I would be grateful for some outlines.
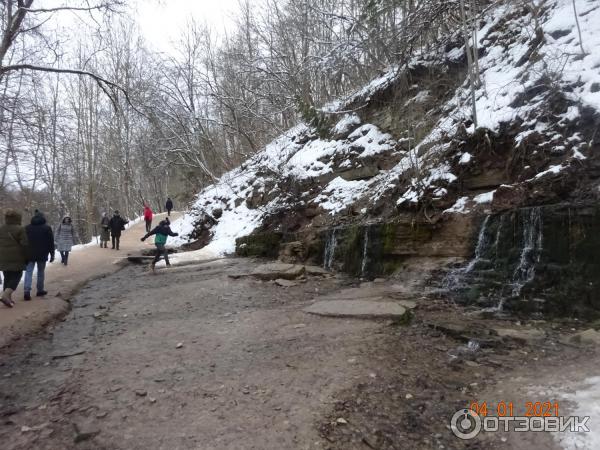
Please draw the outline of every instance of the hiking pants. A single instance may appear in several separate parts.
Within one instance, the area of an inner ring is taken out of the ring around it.
[[[155,244],[156,246],[156,254],[154,259],[153,264],[155,264],[160,260],[161,256],[163,256],[167,265],[171,265],[170,264],[168,256],[168,252],[164,244]]]

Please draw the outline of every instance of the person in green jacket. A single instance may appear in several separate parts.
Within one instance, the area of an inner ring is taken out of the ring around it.
[[[161,221],[158,226],[149,232],[144,237],[140,238],[142,242],[150,236],[152,235],[156,235],[155,239],[156,253],[154,260],[150,265],[150,269],[154,271],[156,263],[160,260],[161,256],[164,256],[167,267],[171,267],[168,256],[168,252],[165,246],[168,236],[178,236],[178,233],[173,232],[170,227],[170,222],[168,218],[165,218],[165,220]]]
[[[3,273],[4,282],[3,287],[3,291],[0,300],[6,307],[13,307],[15,303],[12,298],[12,294],[17,288],[26,267],[28,251],[28,242],[25,228],[21,226],[22,218],[21,214],[14,210],[8,209],[5,213],[5,224],[0,227],[0,269]]]

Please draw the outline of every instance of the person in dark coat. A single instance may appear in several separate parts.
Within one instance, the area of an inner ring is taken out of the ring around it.
[[[103,212],[100,224],[100,248],[107,248],[107,244],[110,239],[110,228],[109,226],[110,220],[106,213],[107,212]]]
[[[171,212],[171,211],[173,208],[173,202],[170,197],[168,197],[166,203],[165,208],[167,211],[169,217]]]
[[[161,256],[164,256],[167,267],[171,267],[168,256],[168,252],[165,246],[168,236],[178,236],[178,233],[173,232],[170,227],[170,220],[167,218],[160,222],[158,226],[141,238],[142,242],[150,236],[154,235],[156,236],[154,241],[156,248],[156,254],[154,259],[150,266],[151,270],[154,271],[156,263],[160,260]]]
[[[75,233],[75,228],[72,223],[72,220],[70,216],[65,216],[57,228],[55,237],[56,241],[56,247],[61,256],[61,263],[66,266],[68,263],[69,254],[77,239]]]
[[[17,288],[26,265],[28,249],[28,242],[25,228],[21,226],[22,216],[16,210],[8,209],[5,213],[5,224],[0,227],[0,269],[3,273],[4,282],[2,295],[0,301],[6,306],[11,308],[14,304],[12,294]]]
[[[35,267],[37,266],[37,280],[36,284],[38,297],[43,297],[48,293],[44,289],[45,273],[46,263],[49,257],[50,262],[54,262],[55,254],[54,236],[51,227],[47,225],[45,217],[40,211],[36,210],[30,224],[25,227],[26,232],[29,244],[29,254],[24,281],[24,300],[27,301],[31,300],[31,292],[33,273]]]
[[[143,215],[145,223],[146,228],[146,232],[150,232],[152,228],[153,212],[148,204],[144,204],[144,208]]]
[[[122,218],[118,210],[115,210],[113,216],[109,222],[109,227],[111,232],[112,244],[112,249],[119,250],[120,240],[121,235],[128,221]]]

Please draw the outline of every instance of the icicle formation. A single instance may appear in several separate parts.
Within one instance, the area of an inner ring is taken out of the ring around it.
[[[535,273],[535,265],[540,261],[542,249],[542,243],[543,235],[542,230],[543,226],[540,208],[532,208],[523,215],[523,244],[519,263],[513,274],[512,281],[512,296],[519,296],[524,285],[533,280]]]
[[[323,267],[328,270],[331,270],[334,259],[337,242],[337,238],[336,234],[338,230],[334,228],[333,230],[330,230],[329,235],[327,239],[324,254],[324,258]]]
[[[364,239],[362,256],[361,269],[361,276],[363,279],[366,275],[366,272],[368,260],[368,254],[369,232],[369,226],[365,225]]]

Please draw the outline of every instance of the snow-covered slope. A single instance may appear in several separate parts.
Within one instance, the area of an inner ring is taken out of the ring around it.
[[[392,151],[396,143],[389,134],[382,133],[376,126],[370,124],[360,125],[360,118],[354,117],[343,117],[335,127],[338,133],[348,133],[352,127],[358,127],[343,140],[329,140],[316,137],[314,130],[303,124],[287,131],[241,167],[222,176],[219,182],[208,187],[200,193],[191,211],[172,225],[182,235],[177,242],[187,242],[197,225],[197,221],[205,212],[213,216],[216,209],[221,211],[215,215],[221,214],[207,249],[216,254],[233,253],[236,238],[249,234],[260,225],[265,217],[302,200],[283,189],[277,182],[287,180],[310,180],[333,173],[334,166],[351,169],[354,163],[381,153]],[[346,181],[340,177],[335,177],[313,200],[324,209],[333,213],[340,211],[368,189],[368,183],[360,180]],[[257,195],[270,199],[251,209],[246,200]],[[341,162],[337,164],[333,161],[339,158]],[[312,195],[307,193],[307,199]]]
[[[411,86],[410,91],[398,94],[400,87],[394,87],[406,72],[395,67],[350,97],[328,105],[323,110],[331,125],[328,137],[307,124],[300,124],[282,135],[240,167],[222,176],[218,182],[202,191],[189,212],[173,226],[181,235],[179,243],[194,241],[202,229],[212,237],[207,248],[213,254],[233,253],[236,239],[264,226],[279,226],[286,232],[283,217],[293,210],[305,210],[304,219],[296,221],[295,226],[320,226],[342,220],[362,220],[401,209],[441,214],[465,213],[473,209],[490,207],[502,193],[503,198],[517,188],[537,192],[535,187],[569,169],[580,169],[596,145],[586,124],[593,122],[600,112],[600,3],[595,0],[582,0],[577,2],[581,43],[571,0],[550,0],[537,18],[517,5],[504,5],[488,11],[478,32],[480,83],[476,91],[477,129],[472,121],[469,84],[464,75],[453,93],[434,108],[436,100],[425,87]],[[418,142],[410,131],[392,134],[368,111],[372,97],[388,95],[392,88],[396,89],[394,101],[401,97],[406,109],[421,104],[431,125]],[[442,69],[464,65],[465,48],[455,47],[450,50],[415,57],[406,70],[419,66]],[[470,190],[464,188],[465,181],[483,167],[508,167],[506,177],[493,189],[485,189],[486,183]]]

